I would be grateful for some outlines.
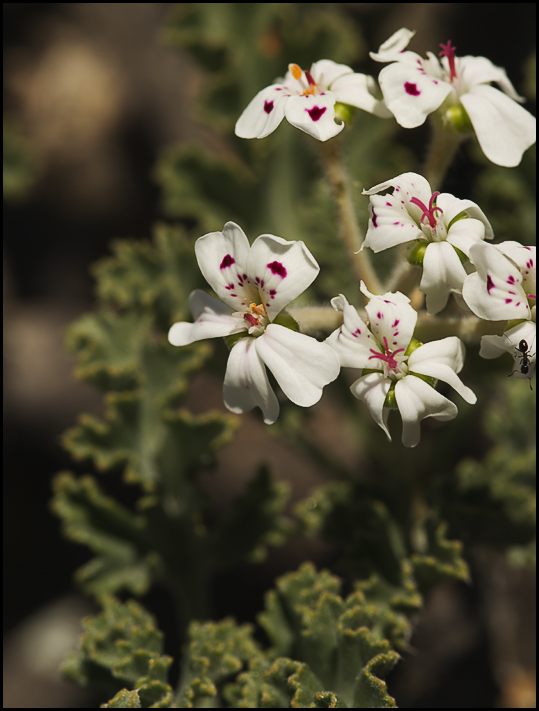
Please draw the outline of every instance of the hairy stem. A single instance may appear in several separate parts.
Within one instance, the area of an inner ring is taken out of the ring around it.
[[[420,340],[425,342],[444,338],[450,336],[457,336],[466,343],[477,344],[483,335],[502,335],[507,321],[485,321],[471,314],[457,317],[448,317],[430,316],[424,312],[419,314],[414,336]],[[340,326],[342,322],[342,313],[334,311],[331,307],[305,307],[307,308],[289,309],[290,315],[300,324],[301,332],[310,335],[322,333],[330,333]],[[362,309],[358,309],[359,316],[365,320],[368,314]]]
[[[340,154],[338,146],[338,140],[333,139],[325,142],[320,142],[320,151],[327,179],[334,199],[338,209],[340,228],[340,237],[343,242],[358,281],[363,281],[371,293],[378,294],[383,293],[381,284],[371,264],[368,254],[364,252],[358,252],[363,242],[364,237],[359,227],[350,189],[350,181]]]

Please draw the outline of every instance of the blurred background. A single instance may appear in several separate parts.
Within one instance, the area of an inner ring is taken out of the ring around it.
[[[69,322],[94,306],[93,285],[88,266],[108,253],[112,238],[149,238],[153,222],[165,219],[155,167],[160,153],[168,146],[202,141],[218,150],[220,138],[196,118],[195,106],[204,76],[188,55],[164,42],[164,27],[175,5],[164,3],[4,3],[4,69],[4,207],[4,595],[5,671],[4,708],[92,707],[98,702],[58,678],[57,666],[77,638],[81,616],[94,611],[89,601],[79,595],[71,580],[75,568],[87,559],[87,551],[59,537],[59,524],[48,509],[51,475],[60,470],[91,471],[91,466],[74,464],[60,446],[60,435],[82,411],[103,415],[102,401],[96,391],[73,377],[74,360],[64,349],[64,332]],[[398,666],[389,687],[405,707],[458,708],[535,708],[533,615],[535,597],[532,575],[522,569],[509,580],[500,561],[483,555],[476,564],[489,570],[490,594],[454,582],[439,587],[421,617],[408,664]],[[369,50],[373,51],[400,26],[417,30],[413,49],[422,55],[450,37],[460,54],[482,55],[506,69],[518,92],[532,96],[525,68],[535,52],[535,4],[522,3],[333,3],[360,25]],[[232,612],[240,620],[252,620],[273,577],[311,556],[324,564],[324,549],[309,550],[305,543],[290,547],[284,559],[270,560],[264,571],[250,576],[255,602],[240,595],[232,611],[224,602],[219,616]],[[257,444],[258,451],[284,471],[297,471],[297,498],[322,481],[322,475],[296,458],[293,451],[269,443],[258,420],[247,418],[239,436]],[[520,659],[511,682],[502,688],[495,674],[501,654]],[[151,608],[165,629],[168,602],[154,592]],[[403,136],[413,150],[421,150],[426,133]],[[238,466],[226,446],[219,456],[222,468]],[[219,389],[204,393],[213,407],[223,409]],[[245,481],[258,461],[243,462],[238,477]],[[379,67],[366,56],[360,70],[376,75]],[[472,175],[455,172],[450,179],[469,181]],[[195,390],[190,403],[196,409],[199,392]],[[323,436],[323,414],[318,425]]]

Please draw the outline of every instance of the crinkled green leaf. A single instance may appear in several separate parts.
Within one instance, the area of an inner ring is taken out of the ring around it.
[[[123,689],[115,695],[108,703],[100,705],[103,708],[142,708],[138,691],[130,691]]]
[[[83,622],[84,631],[80,641],[78,650],[69,656],[62,668],[64,675],[84,686],[96,685],[106,690],[123,683],[137,691],[140,701],[139,707],[161,708],[170,707],[172,700],[172,691],[167,682],[168,669],[172,661],[170,657],[163,655],[162,633],[155,627],[153,617],[134,601],[123,603],[113,598],[105,598],[103,611],[95,617],[86,618]],[[110,702],[117,707],[136,707],[136,698],[125,689]]]
[[[66,472],[57,476],[54,482],[55,494],[52,504],[53,511],[62,519],[63,531],[67,538],[88,546],[97,556],[77,571],[76,579],[87,592],[100,596],[115,593],[120,590],[127,590],[136,594],[144,594],[150,585],[152,571],[158,560],[157,554],[148,548],[146,517],[132,512],[101,492],[95,480],[89,476],[77,478]]]
[[[259,562],[265,558],[267,546],[281,546],[291,531],[292,523],[282,513],[289,497],[290,488],[287,483],[275,481],[268,468],[263,466],[248,484],[245,492],[236,499],[231,512],[227,517],[216,529],[213,535],[215,560],[219,564],[228,565],[246,560]]]
[[[180,708],[193,708],[203,705],[203,700],[215,697],[217,693],[217,684],[241,670],[245,662],[256,657],[259,653],[257,644],[252,640],[252,628],[249,624],[239,626],[230,618],[217,623],[211,622],[204,623],[192,622],[189,629],[189,642],[182,668],[182,677],[177,702]]]
[[[385,683],[378,677],[385,675],[396,663],[398,656],[382,636],[386,622],[383,611],[366,601],[364,595],[358,591],[344,599],[339,596],[340,580],[325,571],[318,573],[312,564],[306,563],[295,573],[288,574],[277,580],[277,588],[266,595],[266,611],[258,616],[273,645],[273,653],[280,656],[285,655],[308,665],[298,676],[298,701],[302,700],[304,691],[299,679],[310,679],[309,693],[329,692],[336,697],[326,696],[324,703],[340,704],[351,708],[394,707],[394,702],[387,694]],[[321,696],[316,703],[322,703]]]
[[[114,309],[131,309],[137,313],[150,314],[158,328],[166,333],[172,322],[189,318],[188,297],[192,290],[205,285],[196,261],[192,241],[181,228],[160,223],[155,226],[153,242],[121,240],[112,243],[113,256],[101,260],[92,268],[97,281],[97,295],[103,303]]]

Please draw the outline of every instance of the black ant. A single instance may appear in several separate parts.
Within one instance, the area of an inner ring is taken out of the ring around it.
[[[530,355],[532,356],[536,354],[530,354],[530,347],[525,339],[520,340],[518,346],[515,346],[510,339],[506,336],[518,353],[515,357],[520,359],[520,368],[511,372],[508,377],[511,377],[514,373],[519,372],[524,375],[527,375],[530,382],[530,389],[533,390],[531,383],[531,378],[529,375],[530,359]]]

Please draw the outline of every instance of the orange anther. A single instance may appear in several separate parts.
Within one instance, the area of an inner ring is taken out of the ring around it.
[[[293,64],[289,64],[288,68],[292,75],[296,80],[299,80],[303,73],[300,67],[296,64],[291,63]]]

